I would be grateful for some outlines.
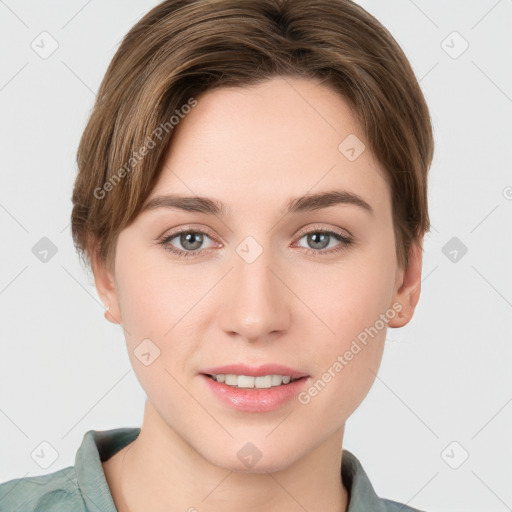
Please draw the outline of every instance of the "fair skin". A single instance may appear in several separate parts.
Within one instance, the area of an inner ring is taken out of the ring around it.
[[[119,512],[232,511],[346,511],[349,494],[339,478],[345,422],[370,390],[381,360],[386,334],[385,326],[306,406],[295,399],[270,412],[242,412],[219,401],[205,384],[201,369],[233,363],[244,363],[254,366],[269,362],[287,365],[309,375],[307,389],[348,349],[355,338],[398,302],[402,309],[387,324],[397,328],[409,323],[420,296],[422,250],[419,243],[412,246],[408,268],[400,268],[396,259],[390,193],[385,175],[366,144],[366,150],[352,162],[337,149],[340,142],[351,133],[366,141],[363,132],[344,99],[327,87],[311,80],[279,77],[251,87],[217,89],[198,97],[198,104],[175,129],[161,175],[148,200],[169,193],[213,198],[225,204],[229,211],[226,216],[164,208],[143,211],[119,236],[112,269],[94,259],[93,267],[98,293],[110,307],[106,318],[122,325],[132,366],[147,396],[141,433],[136,440],[102,464]],[[345,190],[358,195],[372,207],[373,214],[356,204],[343,203],[316,210],[283,213],[290,198],[333,190]],[[182,259],[157,243],[179,227],[208,231],[197,250],[177,235],[169,243],[174,249],[199,254]],[[134,355],[135,348],[147,337],[160,349],[160,355],[147,367]],[[236,247],[250,235],[263,251],[251,264],[239,255]],[[255,466],[247,468],[236,454],[249,441],[263,454]],[[318,227],[353,237],[354,243],[348,246],[331,236],[319,247]]]

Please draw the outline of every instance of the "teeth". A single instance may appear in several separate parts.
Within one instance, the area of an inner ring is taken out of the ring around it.
[[[258,376],[258,377],[242,375],[228,374],[218,374],[211,377],[218,382],[231,386],[242,388],[256,388],[261,389],[279,386],[283,384],[288,384],[291,380],[291,376],[274,375]]]

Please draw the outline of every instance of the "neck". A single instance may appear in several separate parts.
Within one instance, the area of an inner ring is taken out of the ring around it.
[[[148,509],[154,512],[212,512],[216,511],[231,512],[242,510],[249,512],[263,511],[274,512],[285,510],[292,512],[317,509],[329,512],[345,512],[348,504],[348,494],[341,480],[341,468],[343,429],[338,430],[324,442],[299,460],[294,460],[285,468],[277,471],[249,472],[236,472],[211,463],[206,457],[198,452],[164,422],[148,401],[146,405],[143,425],[138,438],[122,450],[117,491],[116,506],[119,512],[140,512]]]

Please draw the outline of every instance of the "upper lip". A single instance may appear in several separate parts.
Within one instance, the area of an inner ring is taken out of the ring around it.
[[[257,367],[253,367],[243,364],[233,364],[209,368],[201,371],[201,373],[206,375],[229,374],[252,376],[278,375],[289,376],[293,379],[297,379],[308,376],[308,374],[292,368],[283,365],[268,363],[269,364],[264,364]]]

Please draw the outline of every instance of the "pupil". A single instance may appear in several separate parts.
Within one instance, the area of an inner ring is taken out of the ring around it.
[[[188,233],[184,235],[181,235],[181,242],[183,246],[184,247],[192,250],[200,247],[202,243],[202,235],[199,233]],[[195,242],[193,241],[195,237],[199,238]]]
[[[324,233],[315,233],[308,236],[310,243],[312,240],[312,244],[317,246],[314,248],[324,248],[328,245],[327,240],[329,236],[328,234]],[[315,239],[319,239],[318,238],[322,239],[324,240],[320,242]]]

